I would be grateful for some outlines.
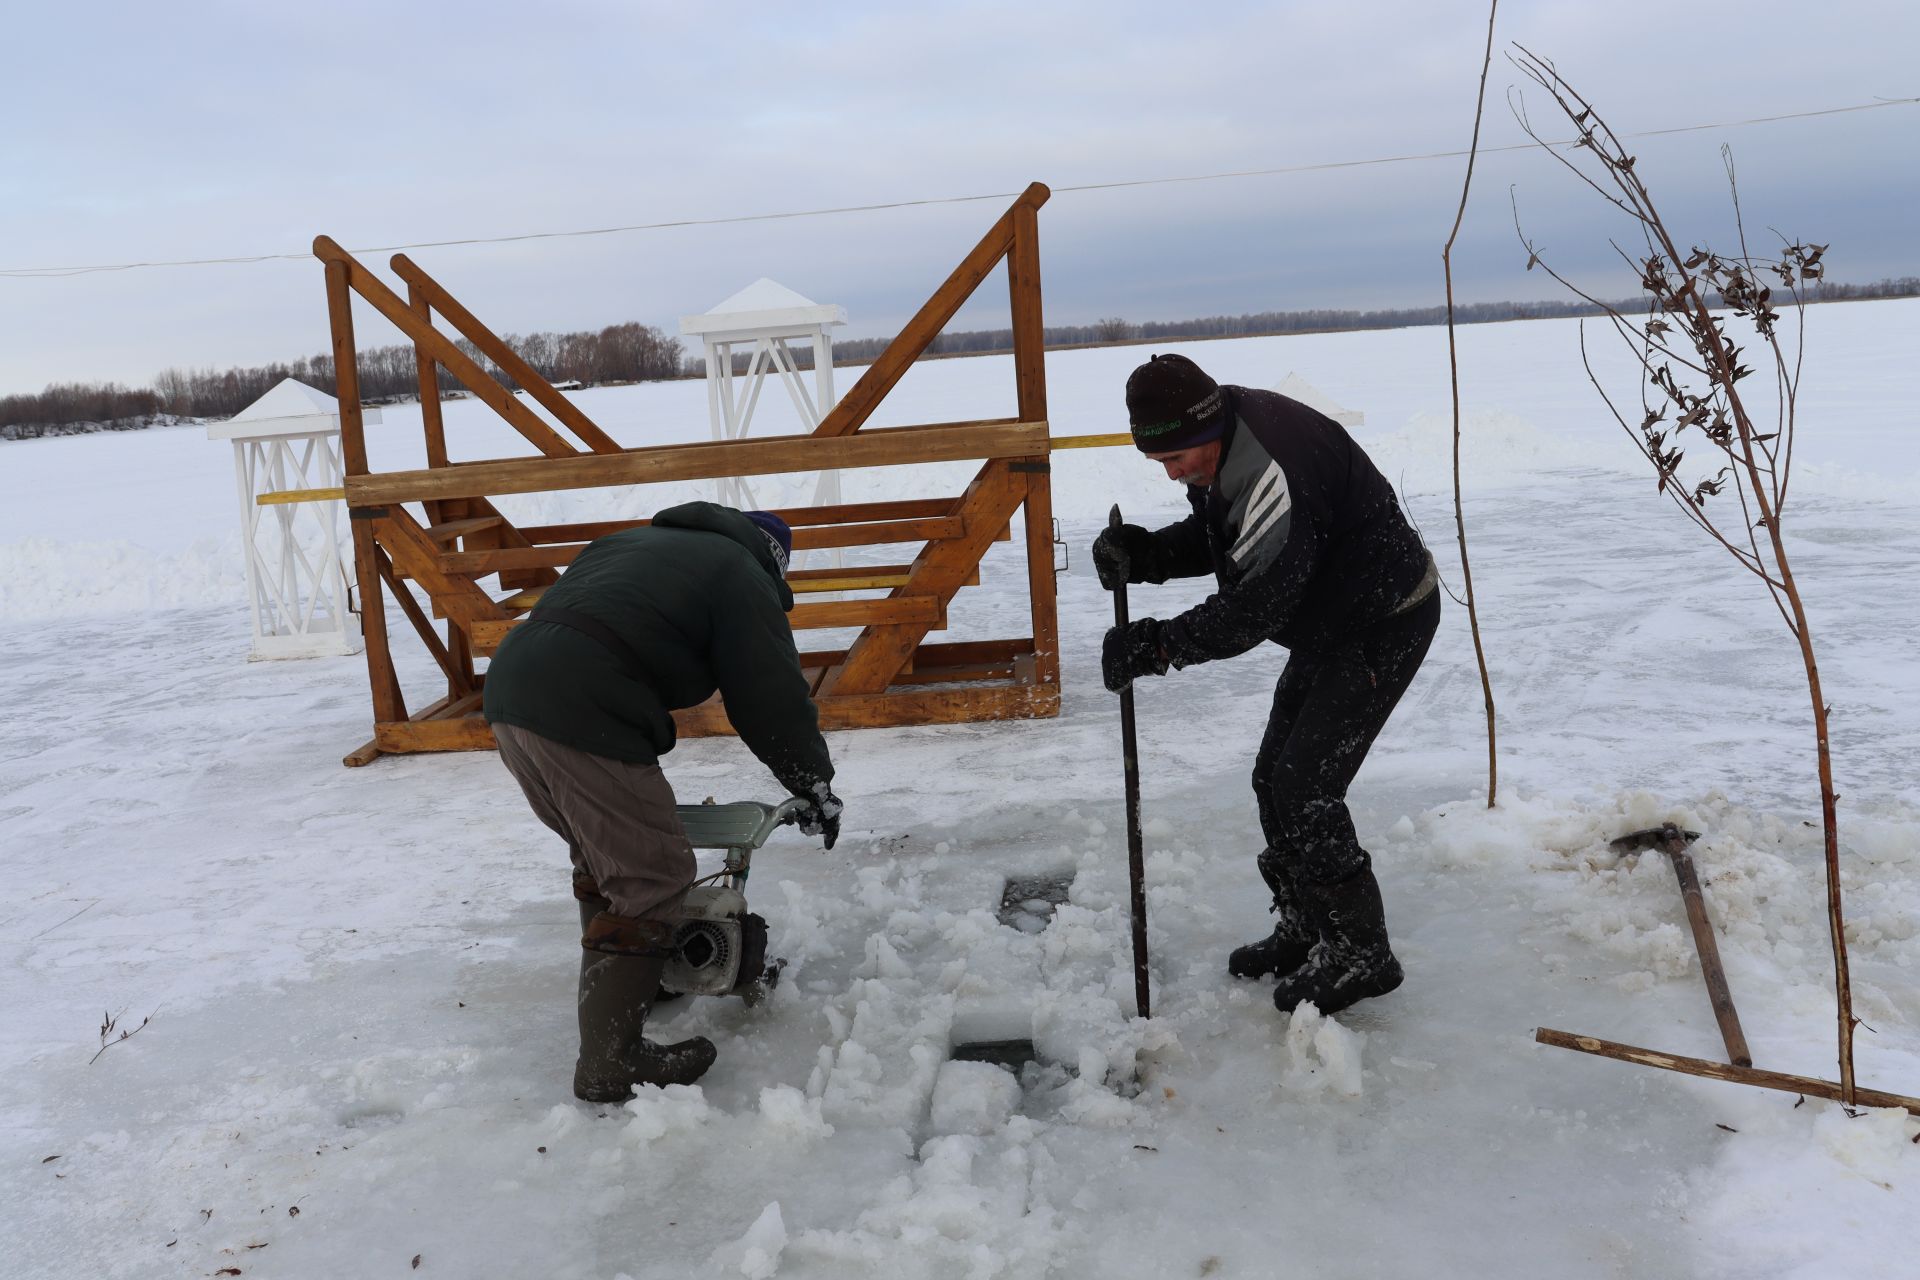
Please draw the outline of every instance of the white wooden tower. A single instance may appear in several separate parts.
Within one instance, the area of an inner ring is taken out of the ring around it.
[[[359,618],[349,610],[348,575],[342,556],[343,475],[338,404],[334,398],[292,379],[285,379],[231,419],[207,426],[209,439],[232,441],[253,629],[251,660],[354,654],[363,648]],[[365,409],[362,418],[369,423],[380,421],[378,409]]]
[[[846,323],[845,309],[837,305],[820,305],[764,276],[701,315],[681,317],[680,332],[703,339],[711,425],[715,441],[746,438],[768,374],[776,374],[786,389],[806,433],[814,429],[835,402],[830,329]],[[728,477],[717,480],[719,503],[751,510],[757,505],[745,478]],[[833,505],[840,503],[839,472],[821,471],[812,504]],[[811,392],[794,358],[794,345],[809,344],[814,361]],[[732,372],[735,352],[750,353],[746,371],[736,380]]]

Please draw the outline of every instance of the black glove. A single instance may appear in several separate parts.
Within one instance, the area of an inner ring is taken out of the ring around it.
[[[823,836],[825,849],[831,850],[836,842],[840,828],[840,818],[845,806],[824,783],[814,783],[813,794],[809,799],[809,808],[801,813],[798,821],[803,834]]]
[[[1102,652],[1102,668],[1103,680],[1108,690],[1115,693],[1123,692],[1135,677],[1148,674],[1165,675],[1169,665],[1161,650],[1162,623],[1152,617],[1109,628],[1105,635]]]
[[[1137,525],[1125,524],[1104,529],[1092,544],[1091,555],[1102,588],[1112,591],[1125,583],[1146,581],[1148,568],[1155,558],[1158,550],[1149,531]]]

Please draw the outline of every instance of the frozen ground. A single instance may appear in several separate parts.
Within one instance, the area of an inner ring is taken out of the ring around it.
[[[1224,951],[1264,930],[1247,771],[1282,655],[1272,648],[1140,688],[1156,1018],[1132,1020],[1116,703],[1098,687],[1097,643],[1111,612],[1083,553],[1107,506],[1171,514],[1179,496],[1124,450],[1061,455],[1055,494],[1074,562],[1060,581],[1066,692],[1059,720],[835,735],[848,832],[832,854],[787,833],[762,851],[752,888],[790,977],[763,1008],[697,1001],[660,1028],[715,1037],[722,1059],[700,1086],[596,1108],[569,1099],[576,928],[561,855],[490,756],[410,757],[345,771],[337,757],[366,737],[365,668],[355,659],[247,665],[228,456],[193,429],[0,445],[0,695],[0,1240],[9,1276],[412,1274],[644,1277],[1911,1276],[1920,1124],[1535,1047],[1540,1024],[1713,1058],[1720,1049],[1669,870],[1608,853],[1609,836],[1670,817],[1707,834],[1696,848],[1737,1000],[1760,1065],[1830,1077],[1832,1025],[1809,719],[1793,646],[1763,596],[1658,500],[1580,374],[1569,323],[1463,330],[1475,564],[1501,712],[1502,805],[1484,810],[1484,733],[1464,609],[1450,608],[1429,662],[1358,780],[1353,806],[1382,878],[1408,985],[1332,1021],[1275,1015],[1263,985],[1225,978]],[[1920,458],[1913,449],[1917,302],[1815,310],[1792,549],[1814,613],[1834,728],[1865,1084],[1920,1094],[1920,710]],[[1370,416],[1359,436],[1402,487],[1452,581],[1444,333],[1428,330],[1196,344],[1189,350],[1223,379],[1269,386],[1294,369]],[[892,422],[1010,412],[1011,368],[984,358],[927,364],[889,402]],[[1049,357],[1055,432],[1113,430],[1130,348]],[[625,441],[695,438],[705,419],[697,383],[587,393],[581,401]],[[666,761],[683,799],[771,796],[736,742],[690,741]],[[955,609],[956,635],[1008,634],[1022,611],[1015,543]],[[1072,873],[1070,900],[1039,933],[996,920],[1009,876]],[[1022,1078],[948,1058],[956,1042],[1029,1036],[1048,1062]],[[849,496],[953,492],[952,473],[850,477]],[[1196,599],[1193,584],[1135,590],[1136,616]],[[92,1061],[103,1011],[142,1031]],[[410,414],[388,409],[382,448],[404,459]],[[617,509],[645,511],[683,494],[636,490]]]

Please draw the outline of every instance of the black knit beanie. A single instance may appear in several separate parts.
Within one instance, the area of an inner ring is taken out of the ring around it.
[[[787,573],[792,547],[792,533],[787,523],[777,515],[763,510],[743,512],[766,536],[782,574]]]
[[[1186,356],[1175,354],[1156,355],[1133,371],[1126,384],[1126,400],[1134,443],[1144,453],[1168,453],[1187,449],[1221,438],[1228,422],[1223,395],[1217,383]]]

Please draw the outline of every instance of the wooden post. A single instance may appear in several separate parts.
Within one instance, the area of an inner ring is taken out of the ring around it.
[[[355,555],[355,574],[361,601],[361,618],[375,722],[406,719],[405,702],[392,664],[385,621],[384,593],[376,559],[371,521],[359,518],[348,508]],[[348,270],[344,263],[326,262],[325,275],[341,434],[343,477],[365,476],[369,469],[359,391]]]
[[[438,365],[429,352],[416,342],[417,381],[427,461],[430,469],[449,466],[441,402],[438,390]],[[475,676],[472,651],[464,630],[449,622],[445,643],[449,681],[448,694],[450,698],[471,692]],[[409,281],[407,302],[424,327],[432,327],[432,309],[424,289]],[[464,503],[456,501],[425,504],[430,521],[436,524],[464,513]],[[396,582],[391,585],[396,595],[406,589]]]
[[[1047,414],[1037,206],[1022,202],[1013,209],[1014,235],[1007,262],[1014,348],[1018,416],[1025,421],[1046,421]],[[1036,682],[1057,686],[1060,677],[1056,586],[1052,562],[1052,513],[1050,491],[1050,454],[1013,462],[1013,470],[1025,473],[1024,530],[1026,542]]]

